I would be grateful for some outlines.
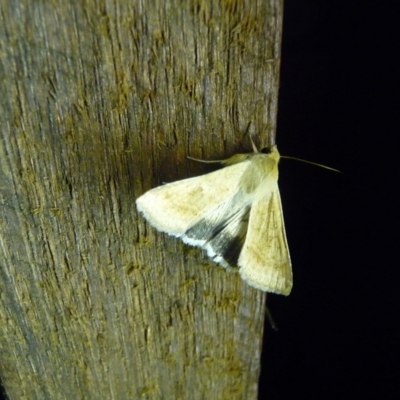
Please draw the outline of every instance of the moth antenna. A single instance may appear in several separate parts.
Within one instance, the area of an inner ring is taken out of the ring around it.
[[[195,158],[188,156],[187,157],[188,159],[198,162],[209,164],[217,163],[221,163],[226,160],[204,160]]]
[[[252,147],[254,153],[259,153],[259,152],[254,142],[251,134],[249,134],[250,139],[252,146]]]
[[[299,161],[324,168],[335,172],[342,173],[341,171],[331,167],[329,167],[325,165],[313,162],[299,158],[295,157],[287,156],[281,156],[281,158],[290,159]]]
[[[245,134],[247,135],[248,133],[252,146],[253,152],[255,153],[259,153],[259,152],[253,140],[252,134],[250,132],[250,127],[252,123],[250,120],[246,128]]]

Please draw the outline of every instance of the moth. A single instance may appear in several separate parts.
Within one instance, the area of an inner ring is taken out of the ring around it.
[[[167,184],[148,191],[136,200],[137,209],[153,227],[160,231],[182,239],[184,243],[203,248],[211,259],[229,270],[238,270],[242,279],[250,285],[263,291],[286,295],[290,293],[293,284],[291,263],[285,230],[280,194],[278,186],[278,166],[280,155],[276,146],[272,146],[269,153],[259,152],[253,143],[253,153],[245,154],[237,154],[225,160],[219,161],[225,168],[203,175]]]

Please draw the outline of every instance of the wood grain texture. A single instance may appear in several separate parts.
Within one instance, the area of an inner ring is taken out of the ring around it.
[[[206,172],[205,166],[188,161],[186,156],[210,159],[226,158],[239,150],[250,150],[245,132],[249,122],[260,146],[274,141],[277,105],[282,9],[282,0],[234,1],[171,0],[26,1],[13,2],[0,0],[0,285],[0,376],[10,399],[256,399],[266,295],[246,285],[237,274],[231,274],[211,263],[199,249],[191,248],[150,228],[136,213],[134,199],[155,185]]]

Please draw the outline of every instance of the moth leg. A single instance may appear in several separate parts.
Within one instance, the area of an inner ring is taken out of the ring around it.
[[[271,312],[269,308],[267,306],[266,308],[266,316],[269,323],[271,327],[274,331],[278,331],[279,330],[277,325],[274,320]]]

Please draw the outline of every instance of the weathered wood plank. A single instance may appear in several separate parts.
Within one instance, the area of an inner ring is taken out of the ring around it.
[[[243,283],[238,276],[212,264],[203,253],[151,229],[136,213],[134,201],[140,194],[158,184],[206,172],[205,167],[188,162],[186,155],[215,160],[249,148],[245,132],[249,122],[261,146],[273,139],[276,123],[282,8],[282,0],[232,1],[173,0],[129,1],[0,1],[0,124],[0,273],[1,291],[0,314],[0,375],[10,399],[118,399],[137,398],[160,399],[256,399],[264,315],[265,295]]]

